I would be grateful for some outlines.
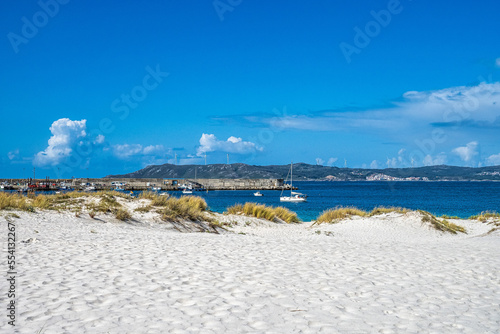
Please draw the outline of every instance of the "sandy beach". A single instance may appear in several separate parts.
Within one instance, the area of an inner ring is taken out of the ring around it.
[[[19,218],[8,215],[13,211],[3,211],[1,218],[4,232],[0,235],[5,259],[8,220],[16,225],[16,259],[18,272],[16,290],[16,332],[21,333],[353,333],[492,333],[500,331],[500,235],[491,224],[470,220],[453,221],[466,228],[467,234],[450,234],[437,231],[422,223],[418,213],[390,213],[368,218],[354,217],[335,224],[281,224],[244,216],[212,214],[227,230],[220,233],[182,233],[153,214],[134,212],[132,219],[123,223],[110,215],[101,215],[93,219],[84,213],[79,217],[69,212],[39,211],[35,213],[15,212]],[[3,316],[2,331],[13,332]]]

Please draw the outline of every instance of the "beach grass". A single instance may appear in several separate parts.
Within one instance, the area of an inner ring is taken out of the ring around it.
[[[29,194],[25,196],[15,193],[0,193],[0,210],[16,210],[33,212],[37,209],[42,210],[54,210],[58,211],[67,210],[73,210],[83,205],[84,198],[94,198],[98,200],[87,205],[88,209],[93,209],[97,212],[114,212],[121,206],[116,199],[116,197],[129,198],[129,196],[115,191],[103,191],[92,193],[75,191],[62,194]]]
[[[332,224],[337,223],[344,219],[354,216],[367,217],[371,217],[382,214],[393,212],[404,214],[411,212],[411,210],[398,207],[380,207],[374,208],[371,212],[367,212],[354,207],[337,207],[337,208],[326,210],[319,216],[313,225],[325,223],[329,223]],[[457,232],[466,233],[466,231],[464,227],[452,223],[445,219],[440,220],[430,213],[422,210],[417,210],[422,216],[422,222],[431,224],[431,226],[440,231],[456,234]]]
[[[358,216],[365,217],[369,215],[366,211],[361,210],[355,207],[335,207],[337,208],[330,209],[323,211],[321,215],[317,218],[314,224],[331,223],[337,223],[344,219],[349,218],[353,216]]]
[[[382,207],[377,207],[372,210],[369,214],[369,216],[373,216],[383,214],[390,213],[394,212],[402,214],[405,214],[411,211],[410,209],[399,207],[386,207],[380,206]]]
[[[119,208],[115,213],[115,218],[119,220],[124,221],[131,219],[132,216],[131,215],[128,210],[127,210],[123,208]]]
[[[469,217],[469,219],[474,220],[478,220],[484,222],[488,221],[490,219],[495,220],[499,220],[500,218],[500,213],[495,212],[491,211],[483,211],[485,212],[481,212],[480,214]]]
[[[138,207],[133,210],[136,212],[145,213],[149,212],[153,210],[153,206],[149,205],[145,205],[145,206]]]
[[[300,221],[296,213],[286,208],[280,206],[276,207],[268,206],[251,202],[248,202],[243,205],[241,204],[236,204],[232,206],[227,208],[225,214],[237,214],[244,215],[252,217],[261,218],[271,221],[273,221],[277,218],[287,223],[299,223]]]
[[[161,215],[163,220],[168,221],[190,220],[193,221],[205,221],[212,220],[205,215],[207,207],[205,200],[200,197],[192,196],[183,196],[180,198],[171,197],[162,202],[162,206],[156,210]]]
[[[330,223],[337,223],[344,219],[349,218],[353,216],[368,217],[395,212],[396,213],[405,214],[412,211],[410,209],[399,207],[385,207],[381,206],[379,207],[375,207],[372,211],[368,212],[355,207],[338,207],[330,209],[323,211],[321,215],[317,218],[315,224]]]
[[[458,233],[456,232],[466,233],[466,231],[464,227],[449,222],[448,220],[444,219],[440,220],[430,213],[422,210],[418,210],[422,216],[422,222],[426,223],[430,223],[435,229],[440,231],[447,232],[454,234]]]

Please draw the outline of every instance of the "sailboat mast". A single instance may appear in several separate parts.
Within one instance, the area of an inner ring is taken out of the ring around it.
[[[292,196],[293,186],[293,160],[291,163],[291,195],[289,196]]]

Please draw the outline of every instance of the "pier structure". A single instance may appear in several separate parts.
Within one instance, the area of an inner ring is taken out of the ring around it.
[[[5,190],[14,190],[27,189],[35,191],[53,191],[68,188],[76,190],[84,190],[89,187],[93,187],[96,190],[112,190],[119,189],[129,191],[138,191],[151,190],[155,189],[165,191],[174,191],[181,190],[187,187],[197,190],[273,190],[290,189],[290,184],[284,184],[283,179],[209,179],[161,178],[84,178],[62,179],[0,179],[0,184],[3,184]]]

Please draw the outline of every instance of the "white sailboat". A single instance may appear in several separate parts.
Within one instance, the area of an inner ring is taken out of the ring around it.
[[[307,196],[301,193],[295,192],[293,190],[293,162],[291,163],[290,174],[290,181],[291,179],[290,190],[291,188],[290,196],[283,196],[284,189],[284,185],[282,192],[280,196],[280,201],[283,202],[306,202],[307,198]]]

